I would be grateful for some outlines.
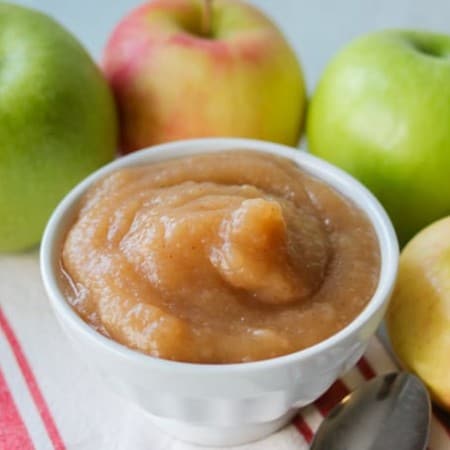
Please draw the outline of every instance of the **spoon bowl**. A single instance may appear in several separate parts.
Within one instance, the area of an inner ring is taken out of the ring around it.
[[[428,393],[422,382],[414,375],[404,372],[399,372],[376,377],[343,399],[330,413],[324,420],[318,430],[310,450],[424,450],[428,442],[431,417],[431,405]]]

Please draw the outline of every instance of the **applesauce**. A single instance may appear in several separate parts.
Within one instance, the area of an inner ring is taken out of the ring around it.
[[[82,319],[106,336],[129,347],[159,358],[196,363],[238,363],[271,358],[300,350],[324,340],[350,323],[362,310],[373,295],[379,278],[380,254],[376,234],[366,215],[348,199],[323,182],[309,175],[288,159],[253,151],[238,150],[189,156],[141,166],[117,170],[92,186],[82,200],[77,218],[66,236],[61,255],[61,275],[65,292],[69,302]]]

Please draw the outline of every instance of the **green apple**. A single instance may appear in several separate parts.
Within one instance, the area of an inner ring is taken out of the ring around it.
[[[104,71],[114,91],[119,109],[121,122],[121,149],[126,152],[162,142],[194,137],[215,136],[233,136],[258,138],[293,145],[297,144],[302,130],[305,105],[305,88],[302,73],[295,54],[277,27],[255,7],[241,0],[152,0],[145,3],[122,19],[113,32],[104,52]]]
[[[39,242],[45,224],[51,212],[63,195],[79,181],[92,171],[113,158],[116,150],[116,116],[113,98],[108,86],[101,73],[81,45],[65,30],[52,19],[36,11],[10,4],[0,3],[0,247],[0,251],[13,251],[27,248]]]
[[[450,211],[450,36],[426,32],[392,30],[373,33],[362,37],[351,43],[334,58],[326,69],[313,96],[307,120],[308,148],[314,153],[349,171],[369,187],[383,203],[394,222],[400,241],[404,243],[421,228],[436,219],[447,215]]]
[[[401,255],[398,280],[387,313],[386,322],[392,345],[397,355],[407,368],[421,377],[428,387],[435,401],[450,412],[450,216],[433,224],[422,231],[405,247]]]

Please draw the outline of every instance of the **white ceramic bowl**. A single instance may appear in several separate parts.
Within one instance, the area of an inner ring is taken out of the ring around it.
[[[215,138],[174,142],[134,153],[113,162],[94,173],[78,185],[67,195],[54,212],[47,226],[41,247],[41,266],[43,281],[56,315],[66,334],[88,363],[102,374],[103,380],[117,392],[140,405],[160,427],[176,437],[204,445],[234,445],[264,437],[284,425],[295,414],[295,409],[316,400],[344,372],[357,362],[365,350],[369,339],[374,333],[383,317],[396,276],[398,257],[398,244],[390,220],[376,199],[357,181],[339,169],[302,151],[271,143],[242,139]],[[248,363],[215,365],[183,363],[157,359],[132,350],[103,336],[94,330],[75,313],[65,299],[58,281],[58,269],[61,245],[68,227],[77,213],[80,198],[94,181],[119,168],[139,165],[189,154],[220,151],[233,149],[250,149],[286,157],[294,161],[305,170],[323,180],[349,198],[366,212],[376,231],[381,251],[381,269],[379,282],[375,294],[366,307],[347,327],[326,340],[304,350],[273,359]]]

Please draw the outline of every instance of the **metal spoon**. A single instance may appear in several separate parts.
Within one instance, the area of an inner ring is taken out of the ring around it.
[[[321,424],[312,443],[311,450],[424,450],[428,443],[431,414],[431,406],[428,393],[422,382],[415,376],[405,372],[400,372],[377,377],[368,382],[345,398],[335,407],[331,411]]]

